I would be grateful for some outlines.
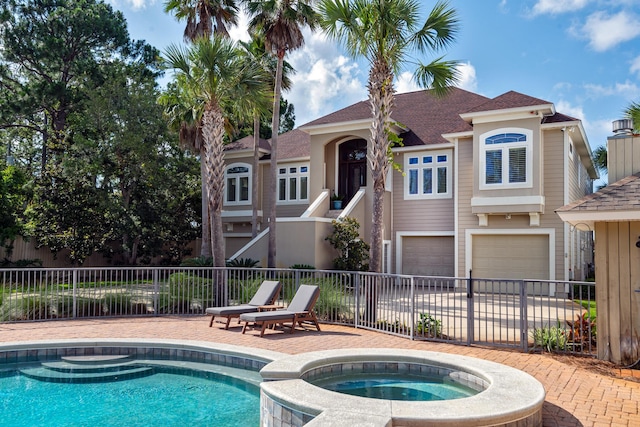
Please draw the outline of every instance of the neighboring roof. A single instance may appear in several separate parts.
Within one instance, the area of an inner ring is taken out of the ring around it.
[[[254,139],[253,134],[245,137],[228,144],[225,147],[225,151],[229,152],[232,151],[238,151],[253,150]],[[264,151],[270,151],[270,145],[268,141],[262,138],[259,138],[259,148]]]
[[[640,172],[633,175],[628,176],[574,202],[564,206],[556,210],[562,219],[575,225],[580,222],[592,225],[594,222],[603,221],[613,221],[640,220]]]

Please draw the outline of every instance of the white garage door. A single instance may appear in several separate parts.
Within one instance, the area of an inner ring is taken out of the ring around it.
[[[439,276],[454,277],[454,238],[448,236],[444,237],[438,236],[436,237],[402,237],[402,273],[412,275]]]
[[[472,276],[478,278],[534,279],[549,280],[549,235],[473,235],[472,240]]]

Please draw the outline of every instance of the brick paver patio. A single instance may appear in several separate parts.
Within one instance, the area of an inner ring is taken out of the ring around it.
[[[0,324],[0,342],[8,342],[82,338],[151,338],[217,342],[241,346],[261,348],[291,354],[318,350],[366,347],[427,350],[471,356],[500,363],[523,370],[538,379],[544,386],[547,393],[543,411],[544,426],[640,426],[640,382],[600,374],[571,363],[571,358],[558,359],[549,355],[527,354],[513,351],[451,345],[447,344],[415,341],[365,330],[324,324],[322,332],[310,331],[299,331],[292,335],[269,331],[261,338],[253,332],[242,335],[239,326],[225,331],[220,324],[208,328],[208,317],[175,317],[75,320],[8,324]],[[627,375],[639,372],[622,371]]]

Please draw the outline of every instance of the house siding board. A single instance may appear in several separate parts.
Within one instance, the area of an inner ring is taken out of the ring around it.
[[[554,211],[565,204],[565,185],[567,185],[564,175],[565,163],[567,158],[564,148],[564,136],[561,129],[544,131],[544,163],[545,213],[541,216],[540,227],[545,228],[554,229],[556,237],[555,242],[555,267],[556,277],[551,279],[561,280],[565,280],[565,227],[563,222]]]
[[[475,168],[466,166],[473,164],[473,142],[470,138],[459,140],[457,151],[457,161],[458,167],[456,168],[457,178],[458,214],[458,229],[457,233],[458,255],[458,265],[457,276],[462,277],[467,277],[469,273],[465,264],[466,254],[466,230],[478,228],[478,217],[471,212],[471,198],[473,197],[474,179],[474,174]]]

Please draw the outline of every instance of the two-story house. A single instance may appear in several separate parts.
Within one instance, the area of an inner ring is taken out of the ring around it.
[[[396,95],[393,131],[402,138],[403,144],[393,148],[394,161],[400,167],[391,171],[386,182],[384,221],[384,267],[387,272],[421,275],[565,280],[585,278],[587,264],[592,263],[591,234],[564,224],[553,210],[592,192],[592,179],[597,177],[585,131],[580,120],[558,113],[553,103],[511,91],[492,99],[457,88],[444,98],[435,97],[429,90]],[[363,101],[315,120],[279,137],[277,183],[277,261],[279,268],[305,263],[320,269],[331,267],[332,249],[324,239],[331,231],[331,219],[339,215],[355,217],[361,225],[362,239],[369,240],[372,211],[372,187],[367,155],[370,120],[369,102]],[[269,141],[260,141],[260,162],[253,164],[253,139],[246,138],[227,146],[226,198],[224,212],[227,256],[258,259],[265,266],[269,218],[265,217],[263,209],[269,200]],[[252,204],[257,205],[260,234],[255,240],[250,237]],[[256,166],[258,170],[258,200],[251,200],[252,187],[251,172]],[[343,197],[343,210],[330,210],[330,196],[335,193]]]

